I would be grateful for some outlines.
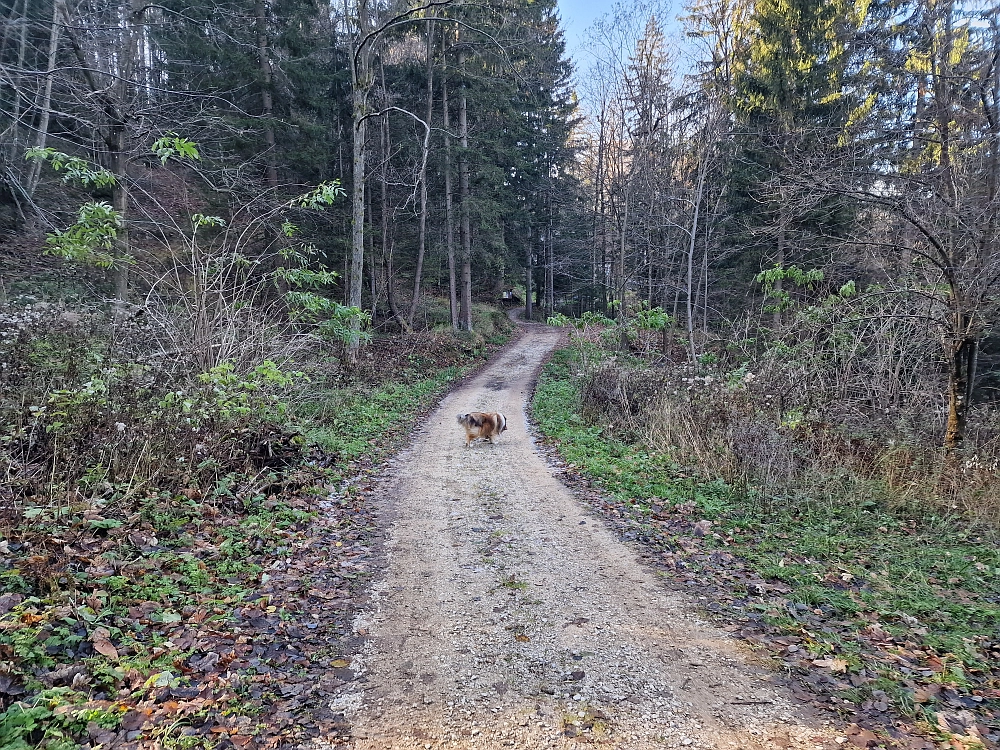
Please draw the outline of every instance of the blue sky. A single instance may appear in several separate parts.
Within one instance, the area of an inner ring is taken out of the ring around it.
[[[558,0],[558,7],[567,46],[567,53],[577,65],[578,72],[586,70],[591,61],[584,43],[585,32],[595,20],[611,12],[618,0]],[[683,8],[684,4],[683,0],[648,0],[644,3],[640,0],[644,6],[661,6],[660,16],[668,36],[674,37],[675,42],[684,43],[680,33],[680,25],[676,17],[678,12],[671,8]]]
[[[614,0],[559,0],[558,5],[563,27],[566,33],[567,51],[571,57],[578,59],[577,50],[585,31],[596,18],[608,12],[612,7]]]

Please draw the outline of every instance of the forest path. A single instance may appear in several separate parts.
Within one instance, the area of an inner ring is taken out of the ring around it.
[[[733,749],[792,748],[835,748],[845,740],[804,714],[734,640],[699,616],[690,595],[670,590],[557,480],[526,431],[526,410],[533,380],[545,356],[562,340],[559,330],[533,325],[475,378],[450,394],[416,433],[411,446],[392,461],[377,491],[389,529],[386,545],[387,570],[355,628],[369,640],[351,667],[359,677],[332,704],[353,722],[352,746],[358,750],[409,748],[570,748],[583,741],[623,750],[672,747]],[[455,414],[474,410],[506,412],[509,430],[493,445],[480,442],[467,450]]]

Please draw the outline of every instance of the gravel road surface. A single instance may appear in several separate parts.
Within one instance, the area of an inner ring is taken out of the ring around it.
[[[533,380],[546,355],[562,341],[559,330],[527,325],[525,333],[477,376],[450,394],[416,431],[411,446],[392,461],[377,492],[388,522],[387,569],[354,629],[368,640],[352,667],[359,676],[333,704],[353,722],[352,746],[358,750],[409,748],[575,748],[583,744],[633,750],[652,748],[837,748],[846,742],[830,725],[802,712],[792,697],[769,681],[771,674],[742,645],[701,617],[691,593],[675,591],[647,567],[563,486],[534,445],[524,415]],[[493,445],[479,441],[467,450],[455,415],[473,410],[505,412],[509,430]]]

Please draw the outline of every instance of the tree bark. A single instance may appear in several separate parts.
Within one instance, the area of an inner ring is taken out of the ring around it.
[[[111,127],[107,141],[110,153],[110,169],[116,177],[112,191],[112,206],[121,218],[121,225],[118,231],[115,243],[116,253],[114,273],[116,299],[120,305],[128,301],[129,281],[129,268],[131,260],[130,231],[127,218],[129,197],[127,170],[127,133],[124,123],[117,123]]]
[[[442,105],[444,132],[444,167],[446,222],[446,239],[449,274],[449,294],[450,316],[452,329],[457,331],[460,326],[457,293],[456,262],[454,236],[454,225],[450,120],[447,80],[447,75],[442,75]],[[442,34],[442,59],[447,65],[446,50],[446,42],[447,34]]]
[[[22,98],[19,92],[14,91],[14,106],[12,120],[11,161],[17,158],[22,148],[20,142],[20,122],[22,115]],[[19,72],[25,70],[25,61],[27,52],[28,0],[23,0],[19,27],[18,55],[17,68]],[[0,52],[0,60],[5,56],[8,35],[8,31],[15,26],[14,19],[17,14],[15,2],[11,9],[10,21],[5,25],[2,49]],[[50,45],[50,65],[47,76],[46,87],[51,91],[52,70],[54,64]],[[54,4],[53,26],[55,27],[58,11],[58,5]],[[40,170],[41,165],[36,162],[32,164],[32,171]]]
[[[262,118],[264,125],[265,155],[265,184],[273,189],[278,183],[274,128],[273,123],[273,100],[272,87],[273,83],[267,29],[267,0],[255,0],[255,13],[258,59],[261,84],[261,98]]]
[[[459,54],[459,66],[463,76],[459,105],[459,126],[462,151],[460,157],[459,169],[460,173],[461,221],[460,233],[461,237],[461,312],[460,327],[467,331],[473,331],[472,308],[471,237],[471,222],[470,169],[468,157],[469,142],[468,137],[468,108],[466,84],[464,78],[466,53],[463,49]]]
[[[53,0],[53,14],[50,35],[45,85],[40,108],[41,112],[36,145],[42,150],[46,147],[49,123],[51,114],[51,99],[55,68],[57,61],[60,30],[59,18],[64,0]],[[41,160],[36,159],[32,164],[27,183],[26,192],[29,197],[35,192],[40,176]],[[14,128],[16,128],[19,115],[15,114]],[[13,139],[18,140],[16,131]],[[26,16],[23,20],[26,26]],[[22,39],[24,32],[22,27]],[[18,103],[21,97],[17,97]]]
[[[428,128],[425,133],[425,137],[422,149],[422,160],[419,178],[420,184],[421,210],[419,224],[418,252],[415,272],[412,301],[407,318],[407,326],[412,329],[414,320],[420,299],[422,275],[426,243],[426,231],[428,208],[427,173],[428,154],[430,145],[430,127],[433,115],[433,46],[434,22],[427,22],[427,42],[426,46],[427,62],[426,70],[427,75],[426,122]]]
[[[533,242],[529,229],[529,235],[527,247],[526,281],[525,290],[526,288],[525,303],[525,315],[528,322],[532,321],[534,308],[532,296],[533,278],[534,269],[533,268],[533,257],[534,253]]]
[[[544,281],[545,287],[544,292],[545,300],[544,304],[546,315],[554,315],[554,255],[553,232],[553,214],[551,198],[552,189],[551,176],[547,198],[548,224],[546,235],[545,254],[545,277]]]
[[[367,0],[359,0],[357,7],[358,17],[358,37],[351,47],[352,105],[352,238],[349,280],[349,305],[360,309],[362,300],[363,279],[365,199],[367,119],[367,97],[373,82],[370,61],[370,48],[367,37],[370,32]],[[360,318],[352,321],[352,336],[346,348],[346,358],[349,365],[356,364],[360,342]]]
[[[963,442],[966,430],[968,410],[971,396],[977,358],[977,340],[971,336],[965,336],[959,340],[953,349],[949,371],[948,412],[945,439],[946,449],[950,451],[959,447]]]
[[[777,241],[777,251],[775,263],[780,268],[784,268],[785,258],[786,226],[786,217],[783,196],[782,199],[782,205],[779,209],[779,221]],[[773,328],[775,332],[780,331],[782,324],[782,313],[781,309],[782,301],[783,281],[780,275],[775,281],[773,287],[775,294],[775,308],[773,314]]]
[[[605,152],[605,123],[606,115],[604,106],[602,105],[599,121],[598,145],[597,149],[595,171],[596,169],[595,182],[594,213],[592,234],[594,240],[591,246],[591,284],[596,288],[598,280],[598,231],[600,218],[603,214],[603,175]],[[601,277],[603,282],[604,271],[602,260]]]
[[[365,226],[365,252],[368,259],[371,302],[371,314],[373,322],[377,317],[379,294],[376,269],[377,265],[374,249],[374,241],[373,232],[374,218],[371,191],[366,191],[365,198],[366,221]]]
[[[698,180],[695,194],[687,257],[687,286],[686,313],[689,350],[692,362],[697,361],[697,355],[694,334],[694,316],[695,312],[693,296],[694,278],[694,260],[700,212],[704,191],[704,185],[707,169],[708,153],[702,155],[699,166],[697,180]],[[705,148],[709,148],[706,143]]]

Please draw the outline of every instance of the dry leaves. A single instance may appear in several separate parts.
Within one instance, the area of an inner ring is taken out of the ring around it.
[[[833,673],[843,673],[847,671],[849,664],[846,660],[838,658],[829,658],[825,659],[812,660],[812,664],[818,667],[830,669]]]
[[[119,655],[117,650],[110,640],[110,632],[105,628],[97,627],[91,635],[91,641],[95,651],[111,659],[118,659]]]

